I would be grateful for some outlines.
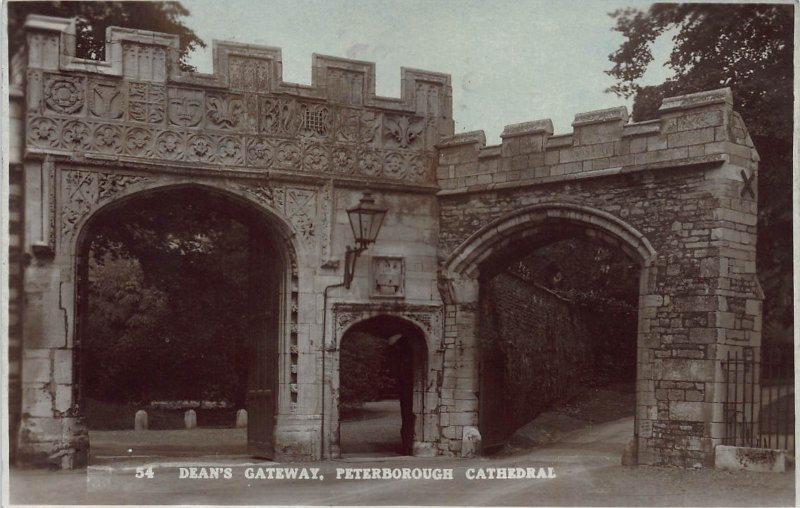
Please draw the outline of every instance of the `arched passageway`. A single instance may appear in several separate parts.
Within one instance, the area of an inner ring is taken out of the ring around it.
[[[427,354],[424,334],[417,326],[402,318],[386,315],[380,315],[360,322],[349,328],[342,338],[339,356],[339,447],[342,455],[364,454],[381,455],[413,455],[415,441],[421,440]]]
[[[499,450],[513,434],[550,433],[562,431],[550,426],[577,426],[633,417],[636,409],[637,327],[640,266],[617,247],[585,235],[584,231],[562,226],[541,229],[539,234],[497,253],[482,266],[480,282],[479,324],[480,346],[480,429],[485,454]]]
[[[280,337],[285,326],[283,305],[290,255],[270,217],[255,208],[221,192],[198,186],[179,186],[139,192],[111,204],[94,214],[83,228],[76,249],[77,271],[77,302],[74,396],[89,428],[94,460],[124,452],[150,456],[245,454],[274,457],[274,428],[277,409]],[[147,431],[133,432],[137,410],[147,412]],[[165,441],[153,431],[179,431]],[[202,436],[185,429],[196,423]]]
[[[465,358],[476,363],[479,382],[474,387],[480,404],[474,421],[480,429],[484,454],[500,448],[517,429],[546,411],[573,400],[608,374],[624,382],[622,398],[611,394],[609,398],[627,399],[624,415],[635,418],[652,389],[652,383],[639,368],[644,336],[641,331],[642,306],[652,286],[650,266],[656,253],[643,235],[621,220],[605,212],[572,203],[548,203],[522,208],[481,228],[454,250],[445,267],[454,287],[453,296],[459,318],[465,325],[461,336],[470,349],[465,351]],[[618,306],[627,309],[627,316],[614,316]],[[603,281],[601,293],[590,282],[595,279]],[[633,422],[631,437],[639,431]]]

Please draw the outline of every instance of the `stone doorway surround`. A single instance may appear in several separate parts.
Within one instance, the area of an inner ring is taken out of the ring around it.
[[[339,457],[341,453],[339,442],[339,355],[341,341],[352,327],[371,319],[384,317],[395,318],[413,326],[425,342],[427,362],[414,368],[424,367],[424,372],[415,371],[413,411],[416,417],[415,426],[415,436],[412,453],[415,456],[433,456],[437,454],[440,431],[440,422],[438,418],[439,400],[441,389],[439,382],[443,368],[443,352],[441,348],[441,339],[443,331],[443,318],[441,305],[417,305],[394,302],[392,303],[334,303],[332,309],[332,337],[325,350],[326,357],[330,366],[324,376],[326,411],[326,431],[323,437],[325,444],[325,455],[334,458]]]

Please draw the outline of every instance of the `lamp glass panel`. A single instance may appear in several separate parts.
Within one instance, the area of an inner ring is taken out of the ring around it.
[[[369,234],[366,238],[370,240],[368,241],[374,242],[376,239],[382,224],[385,214],[385,212],[381,211],[373,211],[370,218],[370,227]]]
[[[353,234],[355,239],[358,240],[360,233],[361,229],[360,224],[360,214],[355,210],[348,210],[348,216]]]

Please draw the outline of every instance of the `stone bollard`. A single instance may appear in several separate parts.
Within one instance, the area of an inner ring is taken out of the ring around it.
[[[138,410],[135,414],[134,429],[138,431],[143,430],[148,430],[148,415],[146,411],[142,410]]]
[[[248,414],[246,409],[239,409],[236,413],[236,417],[235,428],[246,428],[248,425]]]
[[[469,426],[464,426],[463,433],[461,455],[462,458],[472,458],[480,455],[482,438],[477,427]]]
[[[621,464],[624,466],[636,466],[638,463],[638,458],[637,453],[638,447],[638,443],[636,438],[634,438],[629,441],[624,450],[622,455]]]
[[[190,409],[185,412],[184,418],[185,428],[188,430],[193,429],[197,427],[197,419],[196,412],[192,409]]]

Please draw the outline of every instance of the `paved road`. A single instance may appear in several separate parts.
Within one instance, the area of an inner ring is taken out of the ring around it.
[[[441,458],[421,459],[397,456],[385,459],[349,459],[309,464],[254,463],[243,459],[176,459],[155,463],[130,461],[127,468],[119,466],[98,466],[79,472],[12,471],[11,502],[45,504],[197,504],[418,505],[573,506],[582,505],[605,506],[794,506],[794,474],[766,474],[709,470],[696,471],[648,467],[628,468],[619,465],[620,454],[631,428],[630,418],[571,432],[558,443],[517,456],[466,460]],[[454,480],[335,480],[336,468],[453,468]],[[552,467],[556,478],[488,480],[467,480],[467,469],[531,467],[538,474]],[[290,467],[319,468],[324,480],[248,479],[243,475],[249,468]],[[180,479],[180,467],[202,466],[203,462],[231,467],[231,479]],[[135,479],[135,465],[154,465],[154,478]]]

